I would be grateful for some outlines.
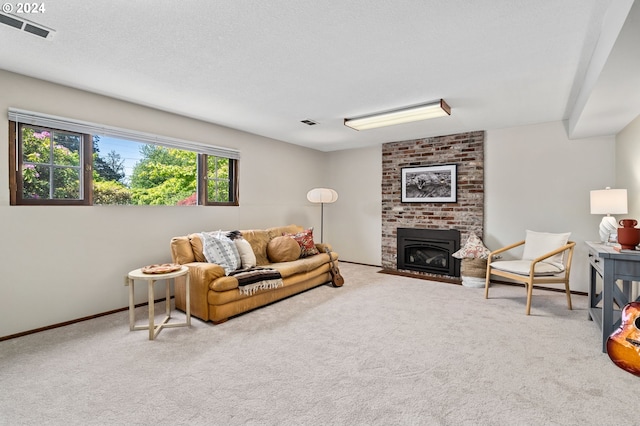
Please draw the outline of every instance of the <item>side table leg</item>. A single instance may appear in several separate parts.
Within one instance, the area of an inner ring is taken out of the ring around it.
[[[148,285],[148,293],[149,327],[149,340],[154,340],[154,334],[155,330],[154,321],[155,314],[154,309],[154,280],[149,280]]]
[[[134,331],[135,318],[135,314],[134,291],[134,280],[130,278],[128,278],[129,292],[129,317],[130,331]]]
[[[165,280],[165,285],[166,289],[165,296],[165,307],[166,317],[169,318],[171,317],[171,298],[170,293],[171,285],[170,287],[171,282],[170,281],[172,280]],[[174,283],[174,288],[175,286],[175,278],[173,279]]]

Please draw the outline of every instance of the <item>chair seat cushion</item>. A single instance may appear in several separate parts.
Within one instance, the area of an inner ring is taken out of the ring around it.
[[[531,264],[531,260],[509,260],[505,261],[498,261],[490,263],[491,268],[526,276],[529,275]],[[552,262],[538,262],[535,267],[534,276],[552,276],[564,272],[565,269],[563,264]]]

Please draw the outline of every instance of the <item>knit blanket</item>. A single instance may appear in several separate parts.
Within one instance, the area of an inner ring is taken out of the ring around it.
[[[239,285],[239,290],[241,294],[250,295],[254,294],[256,291],[264,289],[272,289],[280,287],[283,285],[282,277],[279,271],[271,268],[256,267],[242,269],[231,271],[228,275],[237,278]]]

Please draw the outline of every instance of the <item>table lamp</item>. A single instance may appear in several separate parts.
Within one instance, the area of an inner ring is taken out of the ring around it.
[[[590,204],[591,214],[601,214],[605,215],[602,220],[599,226],[599,230],[600,240],[605,243],[608,242],[611,234],[617,234],[618,224],[612,214],[625,214],[628,212],[627,201],[627,189],[612,189],[608,187],[603,190],[594,190],[590,191]]]

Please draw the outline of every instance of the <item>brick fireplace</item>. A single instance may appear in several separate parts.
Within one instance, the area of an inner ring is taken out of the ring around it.
[[[455,271],[434,271],[426,272],[419,268],[402,269],[402,264],[398,268],[398,228],[446,231],[450,230],[459,231],[461,246],[465,243],[470,233],[475,233],[483,239],[484,209],[484,131],[473,132],[382,144],[382,266],[384,270],[402,272],[415,275],[423,275],[430,278],[457,279]],[[451,203],[417,202],[405,203],[401,202],[401,178],[402,168],[411,167],[446,165],[457,165],[457,194],[456,201]],[[403,253],[400,260],[405,261]]]

